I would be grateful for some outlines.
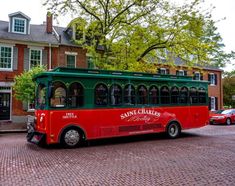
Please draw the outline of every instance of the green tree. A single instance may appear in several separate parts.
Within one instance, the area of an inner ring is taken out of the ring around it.
[[[163,57],[173,64],[174,56],[179,57],[184,60],[187,65],[191,65],[200,64],[204,66],[213,62],[218,66],[222,66],[232,58],[234,57],[234,53],[224,53],[222,39],[215,26],[215,22],[211,18],[209,11],[203,12],[200,7],[203,5],[201,0],[194,0],[185,2],[185,4],[181,6],[166,0],[119,0],[117,1],[109,0],[45,0],[44,5],[48,6],[50,11],[56,16],[70,12],[79,17],[70,23],[77,29],[77,37],[75,42],[81,44],[95,57],[99,59],[96,64],[99,68],[112,69],[123,69],[147,71],[153,69],[151,63],[145,63],[145,61],[161,62],[159,56]],[[96,51],[98,46],[104,46],[104,52],[100,53]]]
[[[35,99],[35,82],[32,80],[35,75],[41,72],[45,71],[45,69],[47,68],[38,66],[39,67],[35,67],[28,71],[26,71],[19,75],[15,77],[15,83],[13,87],[13,89],[15,92],[14,97],[15,95],[15,98],[21,101],[26,102],[33,102]]]
[[[235,100],[232,100],[232,96],[235,95],[235,71],[231,71],[233,72],[225,73],[225,77],[223,79],[223,95],[224,105],[226,106],[230,106],[234,108],[235,108]]]

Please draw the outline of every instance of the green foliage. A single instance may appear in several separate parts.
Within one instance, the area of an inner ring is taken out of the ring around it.
[[[223,93],[224,101],[224,105],[228,106],[232,106],[230,107],[235,108],[235,100],[232,100],[232,96],[235,95],[235,71],[233,71],[229,73],[225,73],[225,77],[223,79]]]
[[[23,101],[29,101],[31,102],[35,100],[35,84],[32,80],[35,75],[41,72],[45,71],[45,69],[47,68],[38,66],[39,67],[35,67],[28,71],[26,71],[23,73],[15,77],[15,83],[13,89],[15,92],[14,96],[15,96],[16,99]]]
[[[79,17],[71,22],[69,26],[75,26],[76,30],[76,36],[75,43],[80,44],[93,56],[97,59],[95,61],[98,68],[143,71],[154,69],[154,63],[161,63],[163,56],[169,63],[173,63],[174,57],[179,57],[185,61],[186,65],[196,65],[205,66],[213,64],[217,66],[222,66],[235,56],[233,52],[229,53],[224,52],[223,47],[222,39],[215,26],[215,22],[211,18],[209,10],[201,10],[203,1],[199,0],[185,1],[184,5],[177,5],[168,0],[122,0],[118,1],[108,0],[78,0],[74,1],[68,0],[45,0],[45,5],[49,6],[49,10],[56,16],[70,12]],[[103,46],[102,51],[98,50],[99,46]]]

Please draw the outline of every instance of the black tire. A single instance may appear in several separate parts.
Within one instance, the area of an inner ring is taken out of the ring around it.
[[[168,137],[172,139],[174,139],[178,137],[179,137],[180,133],[181,133],[181,129],[179,124],[176,122],[171,122],[168,126],[166,132]]]
[[[74,148],[80,145],[82,140],[82,134],[78,129],[74,128],[69,128],[67,129],[63,132],[61,136],[61,140],[60,140],[62,145],[64,146],[62,147],[70,148]]]
[[[226,120],[226,125],[231,125],[231,120],[232,119],[228,118]]]

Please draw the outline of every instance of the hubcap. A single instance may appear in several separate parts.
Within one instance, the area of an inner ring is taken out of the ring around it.
[[[169,132],[170,136],[174,137],[175,136],[177,135],[178,131],[178,127],[174,124],[172,124],[169,129]]]
[[[70,146],[75,146],[79,141],[80,136],[77,130],[72,130],[74,129],[67,131],[64,138],[65,143]]]
[[[227,119],[227,124],[230,125],[231,123],[230,119]]]

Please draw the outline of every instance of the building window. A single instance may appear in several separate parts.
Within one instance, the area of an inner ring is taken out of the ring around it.
[[[18,18],[13,18],[13,27],[12,31],[15,33],[19,33],[26,34],[26,19]]]
[[[76,56],[74,55],[67,55],[67,67],[72,68],[76,68]]]
[[[217,83],[217,75],[213,73],[209,73],[211,74],[208,74],[208,80],[210,83],[210,85],[216,85]]]
[[[13,53],[12,55],[13,51],[13,47],[1,46],[0,47],[0,70],[12,70],[12,65],[13,57],[12,59]]]
[[[164,75],[169,74],[169,69],[163,68],[158,68],[158,72],[156,73]]]
[[[201,75],[200,72],[194,72],[194,80],[200,80],[201,79]]]
[[[186,76],[187,75],[187,71],[181,70],[177,70],[176,73],[176,75],[181,76]]]
[[[210,110],[216,110],[216,101],[215,97],[210,97]]]
[[[163,75],[167,74],[166,69],[167,68],[160,68],[160,74],[164,74]]]
[[[34,68],[32,67],[40,66],[42,63],[42,50],[32,49],[30,49],[30,61],[29,65],[30,63],[29,69]]]
[[[87,66],[89,69],[95,69],[95,65],[94,58],[91,56],[86,56]]]

